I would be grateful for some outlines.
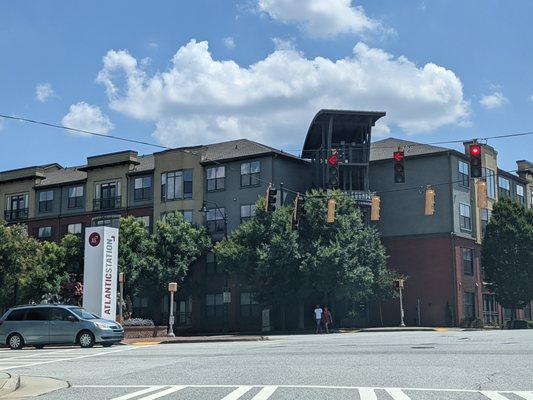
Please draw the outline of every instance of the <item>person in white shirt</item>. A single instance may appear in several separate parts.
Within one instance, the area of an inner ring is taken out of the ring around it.
[[[321,333],[321,322],[323,310],[317,303],[314,313],[316,324],[316,334]]]

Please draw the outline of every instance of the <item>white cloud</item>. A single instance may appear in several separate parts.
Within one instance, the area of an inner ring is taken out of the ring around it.
[[[49,97],[53,96],[54,92],[54,91],[50,83],[45,83],[43,84],[38,84],[36,87],[36,92],[35,96],[38,101],[42,103],[44,103]]]
[[[79,102],[70,106],[68,114],[62,118],[62,124],[68,127],[104,134],[106,134],[115,127],[114,126],[108,117],[102,113],[99,107],[88,104],[84,102]]]
[[[168,70],[151,75],[126,51],[109,51],[103,58],[103,66],[96,80],[105,86],[111,109],[137,119],[155,122],[154,137],[166,146],[178,146],[211,142],[245,137],[280,147],[300,147],[312,117],[321,108],[369,110],[385,110],[388,116],[380,123],[379,132],[386,133],[390,125],[396,125],[408,133],[428,131],[450,124],[464,123],[469,117],[469,103],[464,99],[461,81],[452,71],[431,63],[419,67],[404,57],[395,57],[379,49],[371,48],[362,43],[357,44],[351,56],[337,60],[320,57],[309,59],[296,50],[278,49],[264,59],[244,68],[235,62],[214,60],[208,50],[208,43],[192,40],[175,54]]]
[[[236,45],[233,37],[225,37],[223,40],[224,45],[229,49],[234,49]]]
[[[158,43],[154,42],[150,42],[148,43],[148,47],[149,47],[153,49],[157,49],[159,47]]]
[[[482,106],[487,109],[493,109],[498,108],[503,106],[509,102],[507,98],[505,97],[501,91],[496,90],[491,94],[483,96],[480,101],[479,101]]]
[[[529,101],[533,101],[533,96],[532,94],[529,98]]]
[[[352,0],[258,0],[259,10],[267,14],[272,18],[287,24],[295,24],[305,32],[311,36],[316,37],[332,37],[343,34],[352,34],[359,35],[369,33],[389,34],[394,32],[392,29],[384,27],[380,22],[368,17],[362,6],[352,6]]]

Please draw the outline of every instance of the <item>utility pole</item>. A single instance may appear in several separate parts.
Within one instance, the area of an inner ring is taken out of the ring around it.
[[[124,299],[123,295],[124,283],[124,278],[125,276],[123,272],[120,272],[118,277],[119,283],[119,319],[118,323],[123,324],[124,320],[123,315],[123,309]]]
[[[404,287],[404,279],[398,279],[394,281],[394,283],[395,287],[399,289],[399,295],[400,315],[400,325],[401,327],[405,327],[404,318],[403,299],[402,294],[402,290]]]

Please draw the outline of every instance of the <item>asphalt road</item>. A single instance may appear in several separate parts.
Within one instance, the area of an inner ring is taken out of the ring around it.
[[[87,350],[75,348],[13,351],[0,350],[0,370],[22,375],[47,376],[69,381],[71,387],[38,398],[48,400],[97,399],[144,400],[161,399],[212,400],[358,399],[362,400],[483,399],[504,400],[533,399],[533,330],[525,331],[476,331],[361,333],[275,337],[263,342],[169,344],[147,346],[119,346],[109,349],[95,348]]]

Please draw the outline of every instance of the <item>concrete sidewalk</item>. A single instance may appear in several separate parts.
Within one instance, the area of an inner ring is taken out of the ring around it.
[[[20,377],[16,375],[12,375],[7,373],[0,372],[0,398],[8,398],[7,396],[12,393],[19,389],[20,385]]]
[[[404,332],[435,331],[445,331],[449,329],[447,328],[425,327],[412,327],[408,326],[404,327],[398,327],[384,327],[366,328],[360,329],[359,332]]]
[[[269,336],[255,335],[233,335],[202,336],[187,336],[165,337],[138,338],[134,339],[125,339],[121,342],[125,344],[140,345],[166,344],[177,343],[200,343],[223,342],[245,342],[269,340]]]

